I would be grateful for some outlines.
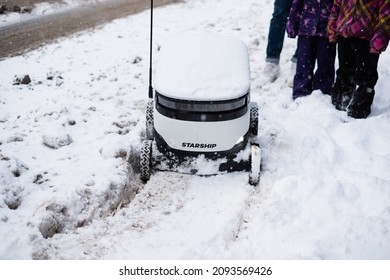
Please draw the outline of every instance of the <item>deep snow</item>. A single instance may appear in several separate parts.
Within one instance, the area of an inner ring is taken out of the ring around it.
[[[390,109],[390,55],[388,50],[380,57],[379,76],[372,113],[366,120],[355,120],[331,106],[330,98],[317,91],[310,96],[292,101],[291,90],[287,85],[290,67],[289,60],[295,48],[295,40],[286,39],[282,58],[282,76],[270,85],[262,78],[268,27],[273,5],[273,0],[238,2],[233,0],[186,0],[185,3],[155,9],[155,58],[161,41],[175,34],[208,32],[238,37],[247,44],[250,58],[252,100],[258,102],[260,109],[259,138],[263,156],[263,168],[260,185],[254,188],[248,184],[248,175],[244,172],[207,177],[157,172],[146,185],[142,184],[126,160],[134,161],[139,150],[145,127],[145,109],[147,100],[149,13],[145,12],[114,21],[98,28],[84,31],[21,56],[0,60],[0,202],[0,259],[301,259],[390,259]],[[13,85],[14,77],[29,74],[33,82],[29,85]]]

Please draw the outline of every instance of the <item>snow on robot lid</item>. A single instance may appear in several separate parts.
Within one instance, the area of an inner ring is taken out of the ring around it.
[[[167,40],[162,46],[156,66],[155,71],[154,87],[156,91],[165,96],[178,99],[201,101],[233,99],[244,95],[249,91],[250,85],[250,73],[247,49],[244,43],[240,39],[218,35],[205,34],[197,35],[185,35]]]

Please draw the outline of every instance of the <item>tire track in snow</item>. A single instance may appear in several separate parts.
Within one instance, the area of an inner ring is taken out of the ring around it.
[[[186,187],[186,176],[178,174],[179,175],[163,174],[158,173],[144,186],[136,177],[131,184],[139,186],[138,192],[130,201],[127,206],[117,211],[114,215],[92,220],[91,223],[83,227],[56,235],[45,243],[41,242],[36,244],[36,255],[45,250],[48,259],[98,259],[103,258],[108,252],[117,247],[118,242],[127,238],[132,239],[137,239],[151,230],[164,220],[164,217],[180,209],[183,205],[182,195]],[[79,248],[80,250],[76,252],[70,248]]]
[[[139,191],[127,206],[117,211],[115,215],[93,220],[90,224],[80,228],[55,235],[50,239],[36,244],[36,256],[40,252],[46,252],[46,257],[50,259],[114,259],[118,258],[139,259],[173,258],[182,259],[206,259],[223,253],[234,239],[242,223],[244,214],[248,204],[248,199],[253,191],[253,187],[247,184],[247,176],[245,172],[206,177],[202,177],[164,172],[156,172],[145,186],[141,187]],[[70,249],[76,247],[80,250]]]

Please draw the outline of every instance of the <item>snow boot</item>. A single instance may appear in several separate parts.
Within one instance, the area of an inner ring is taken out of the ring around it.
[[[264,69],[264,74],[267,79],[271,84],[273,82],[279,77],[280,73],[280,68],[279,64],[275,63],[266,63],[266,65]]]
[[[347,108],[347,112],[348,116],[355,118],[366,118],[370,115],[371,111],[371,106],[373,102],[375,91],[374,89],[362,86],[360,86],[353,94],[351,101],[348,107]]]
[[[355,90],[355,86],[346,83],[339,80],[337,80],[330,92],[332,103],[335,107],[336,109],[341,111],[345,111],[350,102],[352,98],[353,93]]]

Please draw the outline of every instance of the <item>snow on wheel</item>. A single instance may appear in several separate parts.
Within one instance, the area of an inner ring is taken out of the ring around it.
[[[151,140],[154,138],[154,121],[153,108],[154,102],[153,100],[149,100],[147,105],[146,112],[146,139]]]
[[[250,105],[250,133],[255,136],[259,135],[258,134],[258,107],[257,103],[253,102],[251,102]]]
[[[141,150],[140,161],[140,177],[143,182],[147,182],[149,179],[151,174],[152,166],[152,141],[150,140],[144,140],[142,144]]]
[[[260,179],[260,175],[261,157],[261,150],[258,144],[252,144],[251,147],[251,162],[250,160],[251,165],[249,173],[249,183],[252,185],[256,185],[259,183]]]

